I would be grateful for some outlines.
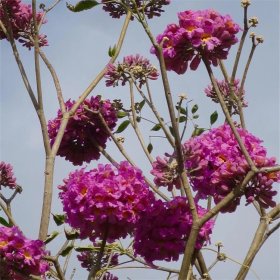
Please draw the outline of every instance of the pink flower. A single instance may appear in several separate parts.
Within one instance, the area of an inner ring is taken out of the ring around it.
[[[1,190],[1,186],[8,187],[12,189],[16,187],[17,183],[16,182],[16,178],[14,178],[13,169],[13,167],[9,164],[2,161],[0,163],[0,188]]]
[[[101,239],[107,234],[109,243],[119,238],[123,238],[132,233],[141,213],[146,211],[154,199],[154,195],[148,188],[145,182],[141,171],[127,162],[121,162],[118,169],[109,164],[105,165],[99,164],[97,169],[94,169],[87,172],[83,169],[70,173],[69,178],[64,181],[64,185],[58,187],[61,191],[59,196],[62,201],[64,211],[67,216],[67,221],[72,227],[80,230],[80,237],[85,238],[89,237],[93,242],[97,239]]]
[[[106,143],[109,136],[106,130],[102,124],[97,113],[99,111],[102,115],[108,126],[111,130],[115,127],[117,120],[116,110],[114,108],[112,104],[109,100],[101,100],[101,96],[96,96],[85,100],[79,107],[76,112],[71,118],[68,123],[61,143],[57,154],[62,157],[64,157],[75,165],[81,165],[85,162],[88,162],[99,159],[100,155],[99,149],[95,146],[97,144],[104,148],[106,147]],[[53,145],[59,129],[62,117],[61,109],[59,110],[56,118],[48,122],[48,131],[51,141],[51,145]],[[75,102],[70,100],[65,103],[67,110],[70,110]]]
[[[29,37],[34,38],[32,9],[31,5],[27,5],[23,3],[19,0],[2,0],[0,4],[0,19],[4,24],[7,30],[10,25],[13,33],[13,37],[21,43],[30,50],[34,45],[33,41]],[[47,41],[46,36],[41,34],[39,37],[39,45],[40,47],[49,45]],[[36,14],[36,19],[38,24],[41,22],[43,14],[44,13],[40,12]],[[2,30],[0,30],[0,39],[7,39],[6,36]],[[7,19],[4,11],[6,9],[7,13],[8,21]],[[43,20],[42,24],[46,23],[46,20]]]
[[[197,198],[205,198],[209,195],[213,196],[215,203],[221,201],[228,193],[241,184],[247,173],[250,169],[241,151],[229,125],[225,124],[199,136],[191,139],[184,143],[185,156],[186,160],[185,164],[193,189],[197,191]],[[272,186],[274,182],[280,182],[280,172],[268,173],[259,173],[248,185],[245,189],[245,196],[248,204],[255,200],[259,202],[263,208],[274,207],[276,204],[273,198],[277,193]],[[275,158],[268,158],[266,150],[261,144],[261,140],[254,136],[244,129],[238,128],[238,131],[250,156],[258,168],[264,167],[275,166],[276,162]],[[239,204],[241,196],[238,196],[232,203],[222,210],[222,212],[233,212]]]
[[[239,114],[238,109],[237,103],[235,99],[231,97],[230,90],[230,88],[228,84],[225,80],[221,81],[217,81],[218,86],[222,94],[226,104],[228,108],[232,113],[233,114]],[[239,98],[241,103],[242,107],[247,107],[248,103],[246,102],[244,97],[245,93],[244,89],[240,92],[239,80],[235,80],[233,85],[232,87],[233,95]],[[215,103],[219,103],[219,100],[215,91],[212,85],[209,85],[204,91],[208,97],[210,97]]]
[[[163,53],[165,60],[167,70],[172,70],[179,74],[185,73],[188,67],[189,63],[192,70],[196,70],[200,62],[202,57],[206,59],[215,66],[217,66],[217,59],[226,59],[230,48],[238,41],[237,37],[235,35],[239,32],[240,28],[228,15],[224,16],[213,10],[202,10],[194,11],[188,10],[178,13],[179,24],[169,24],[164,32],[157,37],[157,42],[163,46]],[[153,47],[150,51],[157,55],[155,48]]]
[[[170,4],[171,0],[155,0],[157,1],[151,0],[137,0],[135,1],[136,5],[131,1],[126,1],[126,5],[134,12],[143,10],[144,14],[150,19],[154,17],[155,16],[159,16],[163,11],[162,6]],[[120,4],[119,1],[103,0],[102,0],[103,8],[104,11],[109,12],[110,16],[113,18],[119,18],[123,15],[127,13],[126,9],[123,4]],[[132,21],[134,17],[132,16]]]
[[[112,87],[118,86],[118,83],[120,80],[123,87],[126,84],[132,76],[134,80],[139,82],[140,87],[145,84],[147,79],[155,80],[158,78],[159,74],[157,70],[148,60],[138,54],[134,56],[132,55],[124,57],[124,58],[122,63],[118,62],[117,64],[109,64],[107,70],[105,77],[106,81],[106,86],[114,86]]]
[[[43,258],[49,253],[44,250],[44,243],[40,240],[31,240],[27,239],[17,227],[14,226],[10,228],[6,227],[0,227],[0,276],[7,277],[2,279],[15,280],[23,280],[31,274],[33,275],[42,277],[42,279],[45,279],[45,273],[49,270],[49,266],[47,262]]]
[[[139,222],[135,232],[134,243],[134,249],[136,254],[142,256],[149,264],[156,260],[173,261],[178,261],[179,255],[183,253],[185,248],[186,242],[190,233],[192,224],[192,216],[188,205],[185,198],[181,197],[175,197],[171,202],[163,202],[160,200],[156,201],[142,217]],[[199,249],[206,243],[210,241],[210,235],[215,222],[209,220],[200,230],[196,243],[196,248]],[[197,205],[198,215],[201,217],[208,211]]]

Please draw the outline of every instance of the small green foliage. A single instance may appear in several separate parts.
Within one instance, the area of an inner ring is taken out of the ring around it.
[[[161,129],[161,125],[159,124],[157,124],[150,130],[155,131],[159,131]]]
[[[177,111],[180,111],[180,113],[187,116],[187,112],[186,109],[183,108],[179,106],[176,106]]]
[[[195,137],[200,135],[205,131],[207,130],[204,128],[195,127],[195,128],[191,136],[191,137]]]
[[[170,126],[169,129],[172,136],[175,137],[175,135],[174,130],[172,126]]]
[[[192,118],[194,119],[198,119],[199,117],[199,115],[197,113],[195,116],[194,114]]]
[[[57,237],[59,234],[59,232],[55,231],[52,232],[52,233],[48,235],[44,242],[46,244],[47,244]]]
[[[218,114],[216,110],[215,112],[212,113],[210,117],[210,124],[212,125],[216,122],[218,118]]]
[[[199,108],[197,104],[196,104],[192,107],[191,111],[193,115],[194,114],[197,112],[198,108]]]
[[[117,117],[120,118],[126,117],[127,115],[127,113],[123,111],[118,111],[117,113]]]
[[[120,124],[115,133],[120,133],[124,131],[128,126],[130,123],[130,121],[128,120],[126,120]]]
[[[2,225],[7,227],[11,227],[11,225],[2,217],[0,217],[0,224],[2,224]]]
[[[139,103],[139,111],[141,111],[144,106],[146,102],[147,101],[143,100]]]
[[[180,116],[179,121],[181,123],[186,121],[187,119],[188,118],[184,116]]]
[[[116,46],[115,44],[112,48],[110,45],[108,52],[109,57],[113,57],[116,53]]]
[[[150,142],[147,147],[148,152],[151,153],[153,149],[153,146]]]
[[[78,238],[79,238],[79,233],[78,231],[73,229],[69,231],[65,229],[64,230],[65,235],[68,241],[69,240],[74,240]]]
[[[90,245],[86,246],[79,246],[74,248],[75,251],[80,252],[90,251],[94,251],[96,250],[94,246]]]
[[[57,226],[59,226],[63,224],[64,224],[66,216],[63,214],[51,214],[53,215],[53,219]]]
[[[74,6],[68,3],[66,3],[66,6],[70,11],[75,12],[79,12],[90,9],[100,4],[96,1],[94,0],[83,0],[79,2]]]
[[[64,257],[65,257],[71,252],[74,247],[73,245],[69,245],[59,254]]]

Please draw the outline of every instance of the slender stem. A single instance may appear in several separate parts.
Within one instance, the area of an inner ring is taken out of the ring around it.
[[[130,94],[131,106],[132,118],[131,123],[137,136],[141,146],[147,158],[151,164],[155,161],[154,160],[147,149],[147,147],[145,143],[141,132],[138,125],[136,113],[135,106],[133,87],[133,81],[131,80],[129,81],[130,89]]]
[[[1,200],[0,198],[0,206],[1,208],[4,212],[8,218],[9,219],[9,223],[10,223],[15,226],[17,226],[17,225],[10,212]]]
[[[269,237],[276,231],[280,228],[280,222],[279,222],[267,232],[263,238],[262,242],[261,242],[260,246],[262,246]]]
[[[57,257],[47,256],[45,258],[46,260],[51,262],[53,263],[57,273],[57,277],[61,280],[65,280],[65,277],[63,271],[62,271]]]
[[[208,277],[207,280],[211,280],[208,269],[207,268],[204,258],[201,251],[199,251],[197,255],[197,260],[199,264],[200,270],[201,268],[202,276],[208,275],[206,276]]]

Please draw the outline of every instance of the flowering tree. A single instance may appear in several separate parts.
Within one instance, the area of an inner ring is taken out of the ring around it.
[[[9,43],[25,86],[39,119],[45,152],[45,165],[43,199],[38,240],[31,240],[26,237],[12,214],[12,204],[24,190],[14,176],[12,166],[3,160],[0,164],[0,205],[2,210],[0,218],[0,279],[75,279],[75,271],[69,262],[72,252],[78,252],[76,269],[80,266],[88,270],[88,279],[118,279],[113,270],[128,268],[127,263],[136,262],[142,267],[165,272],[167,279],[211,279],[211,270],[217,262],[230,259],[222,250],[222,243],[217,243],[215,249],[209,247],[216,220],[227,218],[243,204],[249,207],[254,207],[260,218],[254,237],[249,243],[248,251],[235,278],[245,279],[257,254],[267,239],[279,228],[280,206],[276,201],[277,185],[280,181],[280,169],[275,157],[270,157],[261,140],[246,128],[244,108],[248,106],[245,90],[245,82],[254,53],[258,45],[263,42],[263,38],[251,32],[251,50],[241,75],[238,80],[241,56],[249,31],[258,25],[257,17],[247,18],[249,0],[241,0],[244,16],[243,27],[230,16],[221,14],[213,9],[197,10],[183,10],[177,14],[177,21],[166,26],[157,37],[152,34],[149,22],[167,10],[171,1],[167,0],[101,0],[84,0],[73,5],[67,4],[68,10],[75,13],[100,7],[115,20],[125,18],[116,44],[108,48],[109,60],[83,93],[66,100],[56,71],[44,52],[44,47],[48,46],[47,36],[41,33],[41,27],[47,24],[46,18],[59,4],[60,0],[55,1],[48,7],[42,3],[38,8],[35,0],[29,5],[17,0],[0,0],[0,38]],[[182,94],[178,97],[173,93],[169,72],[180,79],[203,67],[207,70],[210,85],[205,84],[205,93],[209,100],[219,104],[225,118],[220,125],[214,126],[218,118],[217,110],[210,115],[210,128],[200,127],[197,123],[199,107]],[[150,51],[158,61],[159,69],[140,54],[127,55],[122,59],[118,59],[129,25],[133,20],[140,25],[152,45]],[[44,63],[52,78],[56,90],[58,107],[57,114],[48,120],[45,113],[41,64]],[[94,93],[99,83],[105,83],[108,88],[124,87],[129,93],[129,98],[108,100]],[[54,186],[55,161],[58,156],[70,162],[73,169],[59,186]],[[26,71],[19,48],[25,47],[34,52],[35,87]],[[128,153],[127,146],[143,151],[149,168],[142,166],[135,156]],[[52,209],[53,191],[54,187],[59,190],[58,198],[62,205],[63,213],[54,214]],[[225,63],[234,44],[238,47],[231,73]],[[164,155],[157,154],[154,137],[160,137],[167,147]],[[161,80],[162,95],[152,93],[153,80]],[[138,142],[127,140],[123,137],[129,127],[134,131]],[[208,249],[215,253],[213,263],[207,264],[204,253]],[[65,227],[62,231],[50,231],[51,213],[57,227]],[[59,249],[51,247],[59,235],[62,241]],[[113,145],[121,155],[121,161],[108,147]],[[179,270],[168,264],[172,260],[180,264]],[[98,162],[102,156],[108,161],[104,164]],[[218,71],[222,79],[217,79],[213,71]],[[163,103],[169,108],[166,115],[163,109]],[[126,246],[122,239],[130,240]]]

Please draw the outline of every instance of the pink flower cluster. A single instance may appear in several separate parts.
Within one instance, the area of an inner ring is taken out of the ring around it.
[[[32,39],[34,35],[34,29],[33,22],[32,9],[31,5],[27,5],[21,2],[21,0],[2,0],[0,3],[0,19],[4,24],[7,30],[11,29],[13,33],[13,37],[29,49],[34,46]],[[47,46],[48,44],[46,37],[46,35],[39,35],[39,46]],[[40,12],[36,14],[36,19],[38,24],[42,19],[43,13]],[[8,39],[3,31],[0,28],[0,39]],[[44,19],[43,24],[47,22]]]
[[[30,274],[42,277],[42,279],[45,279],[45,273],[49,270],[49,266],[47,262],[42,258],[48,254],[44,249],[44,243],[39,240],[31,240],[27,239],[17,227],[14,226],[10,228],[8,227],[0,227],[0,278],[10,280],[25,280]]]
[[[133,1],[129,0],[130,1],[125,1],[126,5],[134,12],[139,11],[143,11],[146,16],[150,19],[154,17],[155,16],[160,16],[160,14],[165,11],[161,8],[165,5],[166,5],[170,4],[171,0],[135,0],[135,4],[134,5]],[[119,18],[127,13],[127,9],[124,7],[124,3],[125,2],[116,0],[117,1],[107,0],[102,0],[103,8],[104,11],[109,12],[110,16],[113,18]],[[133,15],[132,18],[133,20]]]
[[[106,147],[106,142],[109,136],[105,128],[102,124],[98,115],[99,111],[111,130],[115,127],[117,120],[117,115],[112,103],[108,100],[101,100],[101,96],[96,96],[85,100],[79,107],[68,123],[61,143],[57,154],[62,157],[64,157],[75,165],[81,165],[85,162],[88,162],[99,159],[100,153],[96,144],[104,148]],[[51,145],[53,145],[61,123],[62,115],[61,109],[59,110],[55,119],[48,122],[48,131],[51,141]],[[69,100],[65,103],[67,110],[70,110],[75,102],[70,100]]]
[[[93,242],[97,239],[103,239],[107,234],[107,241],[112,242],[119,238],[123,238],[132,233],[137,222],[138,222],[140,214],[146,211],[154,200],[154,195],[148,188],[145,182],[141,171],[135,167],[131,166],[128,162],[124,161],[116,168],[109,164],[105,165],[99,164],[97,169],[93,169],[87,172],[83,169],[70,173],[69,178],[64,181],[64,185],[58,187],[61,191],[59,195],[63,205],[63,209],[67,216],[67,221],[72,227],[80,230],[80,237],[85,238],[89,237]]]
[[[14,178],[13,169],[13,167],[9,164],[2,161],[0,163],[0,189],[1,191],[1,186],[8,187],[12,189],[16,187],[17,183],[16,182],[16,178]]]
[[[122,63],[118,62],[117,64],[109,64],[107,68],[107,72],[105,76],[106,82],[106,86],[114,86],[112,87],[118,86],[118,83],[120,80],[123,87],[126,84],[132,76],[134,80],[139,82],[140,87],[145,84],[147,79],[155,80],[158,78],[159,74],[157,70],[148,60],[138,54],[134,56],[132,55],[124,57]]]
[[[143,215],[135,231],[134,246],[135,253],[143,257],[147,262],[151,263],[156,260],[173,261],[177,261],[179,257],[184,251],[186,243],[192,227],[192,216],[188,205],[185,198],[181,197],[175,197],[172,201],[168,202],[157,201],[150,207],[148,212]],[[210,220],[204,224],[199,233],[196,243],[196,248],[199,249],[206,243],[210,241],[210,237],[214,224],[213,220]],[[201,217],[208,211],[197,205],[198,215]]]
[[[157,42],[162,45],[167,70],[172,70],[179,74],[185,73],[188,67],[189,63],[192,70],[196,70],[202,58],[206,59],[215,66],[217,66],[217,59],[226,59],[230,48],[238,41],[237,37],[235,35],[239,32],[240,28],[231,18],[229,15],[223,16],[213,10],[200,10],[196,11],[188,10],[183,12],[178,13],[179,24],[169,24],[164,32],[157,37]],[[152,53],[157,54],[154,46],[151,50]]]
[[[228,84],[225,80],[221,81],[217,81],[218,86],[223,96],[225,102],[228,108],[232,113],[233,114],[239,114],[237,102],[231,95],[230,88]],[[244,89],[241,91],[239,84],[239,80],[236,79],[233,84],[231,89],[234,96],[238,97],[241,103],[242,107],[247,107],[248,103],[246,102],[244,97],[245,93]],[[212,85],[209,85],[204,91],[208,97],[210,97],[215,103],[219,103],[219,100],[215,91]]]
[[[193,187],[197,192],[197,198],[205,198],[209,195],[213,196],[215,203],[221,201],[228,193],[241,184],[247,173],[250,169],[241,151],[229,125],[225,124],[197,137],[193,137],[184,144],[184,148],[186,155],[186,160],[185,165],[187,170]],[[259,173],[249,184],[245,190],[245,195],[248,204],[254,200],[258,201],[262,207],[266,208],[275,206],[276,204],[273,198],[277,193],[272,186],[274,182],[280,182],[280,172],[272,173]],[[276,158],[268,158],[266,150],[261,144],[262,141],[244,129],[238,128],[238,132],[248,152],[255,164],[259,168],[263,167],[276,166]],[[222,212],[233,212],[240,203],[240,195],[229,205]]]

